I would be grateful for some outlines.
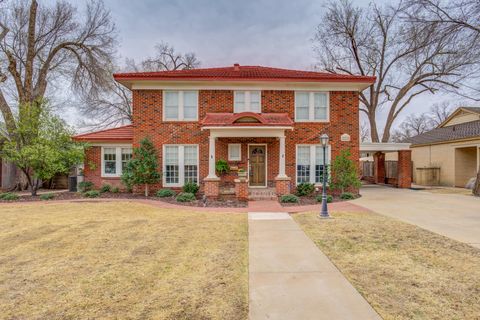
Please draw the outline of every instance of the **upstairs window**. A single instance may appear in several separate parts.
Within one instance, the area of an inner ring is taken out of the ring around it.
[[[261,91],[234,91],[234,113],[249,112],[261,113]]]
[[[295,93],[295,120],[301,122],[324,122],[329,120],[329,98],[328,93],[322,92],[303,92],[299,91]]]
[[[163,111],[163,117],[164,121],[198,121],[198,91],[165,91],[164,96]]]

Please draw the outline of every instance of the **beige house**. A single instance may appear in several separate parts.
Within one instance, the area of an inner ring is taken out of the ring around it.
[[[430,131],[411,138],[406,141],[411,143],[413,167],[413,178],[415,183],[423,185],[439,185],[448,186],[465,187],[468,181],[475,176],[480,165],[480,107],[461,107],[455,111],[441,124],[436,128]]]

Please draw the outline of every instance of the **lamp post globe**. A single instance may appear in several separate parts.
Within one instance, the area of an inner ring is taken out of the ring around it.
[[[326,162],[326,151],[328,144],[329,140],[329,136],[325,133],[320,136],[320,140],[323,150],[323,156],[322,177],[322,202],[320,216],[322,218],[330,218],[328,211],[327,200],[326,186],[327,180],[327,174],[328,174]]]

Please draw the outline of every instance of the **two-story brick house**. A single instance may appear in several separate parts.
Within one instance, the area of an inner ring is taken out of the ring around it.
[[[240,66],[236,64],[231,67],[139,73],[122,73],[114,75],[115,80],[132,90],[133,98],[133,121],[132,125],[75,136],[76,140],[89,142],[92,146],[87,152],[84,171],[85,179],[93,182],[97,187],[104,183],[119,184],[122,168],[131,156],[132,150],[144,137],[148,137],[154,142],[162,168],[162,181],[158,187],[180,188],[186,181],[197,182],[208,197],[217,197],[222,186],[232,186],[237,175],[237,169],[241,168],[248,172],[248,188],[272,188],[278,195],[288,193],[300,182],[321,183],[323,155],[318,136],[326,132],[330,138],[326,164],[343,149],[350,149],[354,160],[359,159],[359,92],[373,83],[376,78],[370,77],[292,70],[255,66]],[[230,173],[218,176],[214,164],[220,159],[226,160],[232,169]]]

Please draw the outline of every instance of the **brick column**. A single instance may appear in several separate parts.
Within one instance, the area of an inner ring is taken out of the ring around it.
[[[204,180],[204,193],[207,198],[215,199],[218,198],[219,194],[219,186],[220,178],[207,178],[205,179]]]
[[[276,192],[277,196],[280,196],[291,193],[290,192],[290,183],[291,179],[288,177],[279,177],[275,178],[275,184]]]
[[[237,199],[242,200],[248,200],[248,179],[243,178],[239,178],[234,180],[235,184],[235,194]]]
[[[412,183],[411,179],[412,175],[411,156],[411,150],[398,150],[397,180],[397,184],[398,188],[410,188]]]
[[[385,182],[385,154],[381,152],[376,152],[373,157],[374,159],[374,183],[377,184],[384,184]]]

